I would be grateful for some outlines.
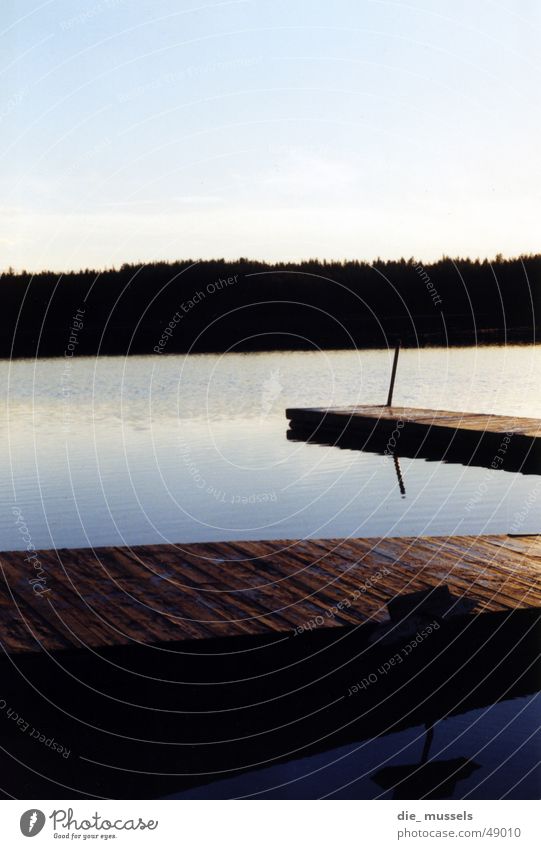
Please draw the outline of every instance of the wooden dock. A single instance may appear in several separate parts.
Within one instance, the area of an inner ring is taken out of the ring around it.
[[[539,659],[541,591],[541,538],[537,537],[453,537],[251,542],[44,551],[36,553],[50,593],[37,594],[29,583],[36,570],[24,551],[1,553],[0,630],[1,641],[0,762],[15,798],[149,798],[165,796],[229,776],[419,726],[431,726],[443,718],[537,692],[541,678]],[[450,616],[413,650],[405,648],[421,624],[408,633],[379,625],[388,619],[388,603],[399,595],[443,585],[472,600],[479,614]],[[31,726],[71,751],[66,759],[17,729]],[[396,653],[404,659],[389,675],[379,673]],[[358,687],[367,676],[378,681],[365,690]]]
[[[480,435],[493,434],[503,437],[507,435],[531,438],[541,438],[541,420],[533,418],[515,417],[412,408],[396,406],[376,405],[372,406],[349,406],[337,408],[290,408],[286,410],[286,417],[295,423],[322,424],[335,427],[354,426],[365,428],[385,426],[395,428],[399,423],[408,426],[413,425],[423,429],[436,428],[453,433],[458,430],[473,432]]]
[[[541,474],[541,419],[503,416],[382,405],[378,406],[357,406],[334,408],[290,408],[285,411],[291,428],[287,438],[412,457],[435,460],[436,459],[525,473]]]
[[[7,653],[26,653],[70,648],[161,643],[284,632],[385,621],[388,617],[386,605],[397,595],[446,584],[453,594],[475,601],[477,612],[541,607],[541,536],[480,536],[238,542],[39,551],[36,556],[45,579],[36,592],[36,560],[27,562],[25,552],[1,552],[0,640]]]

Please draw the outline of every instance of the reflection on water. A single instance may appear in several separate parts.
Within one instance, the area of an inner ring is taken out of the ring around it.
[[[455,797],[457,784],[461,781],[470,777],[480,766],[470,759],[463,757],[445,760],[429,759],[429,754],[434,735],[434,725],[426,727],[426,737],[420,759],[418,764],[409,764],[397,766],[385,766],[372,776],[373,781],[385,790],[391,791],[393,799],[450,798]]]
[[[355,744],[345,746],[311,757],[282,764],[176,794],[173,798],[210,799],[250,798],[332,799],[405,799],[434,798],[463,799],[538,799],[541,788],[539,765],[541,750],[541,733],[538,720],[541,707],[541,695],[513,699],[442,720],[435,725],[428,758],[426,750],[426,729],[420,726]]]
[[[469,778],[480,766],[467,758],[462,757],[453,759],[393,767],[386,767],[380,770],[373,776],[373,780],[381,787],[392,792],[392,798],[397,799],[446,799],[455,797],[457,783]]]
[[[363,351],[119,358],[56,360],[2,362],[0,368],[5,407],[0,422],[9,447],[2,460],[2,497],[9,506],[17,499],[36,547],[139,543],[244,538],[278,538],[498,532],[538,530],[539,477],[400,457],[400,473],[406,492],[398,485],[393,458],[287,441],[285,406],[385,403],[392,351]],[[394,399],[396,404],[541,417],[538,377],[541,365],[541,348],[515,346],[506,348],[401,351]],[[1,517],[2,549],[23,547],[9,508]]]
[[[420,432],[414,428],[410,430],[408,424],[398,426],[391,432],[392,425],[385,427],[380,419],[376,428],[374,419],[367,421],[365,429],[359,430],[358,421],[346,419],[339,425],[326,425],[325,420],[320,423],[308,424],[294,418],[287,433],[287,440],[379,454],[393,459],[401,496],[405,496],[405,487],[399,457],[480,467],[493,471],[505,471],[539,475],[541,471],[541,439],[519,434],[493,433],[462,429],[456,430],[430,427]]]

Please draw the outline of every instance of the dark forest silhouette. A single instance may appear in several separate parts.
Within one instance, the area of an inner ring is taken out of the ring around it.
[[[404,345],[449,345],[536,341],[541,305],[541,254],[510,259],[476,260],[446,258],[424,266],[415,260],[330,262],[311,260],[300,263],[269,264],[245,259],[234,261],[216,260],[128,265],[102,272],[88,270],[59,274],[51,272],[3,274],[0,283],[1,357],[63,356],[66,352],[79,355],[97,354],[208,352],[324,348],[383,347],[400,337]]]

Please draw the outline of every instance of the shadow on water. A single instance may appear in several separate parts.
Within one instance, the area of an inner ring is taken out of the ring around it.
[[[442,437],[437,428],[430,428],[421,435],[404,430],[395,431],[399,436],[390,444],[392,431],[387,428],[373,428],[368,434],[349,429],[326,428],[324,424],[313,426],[292,423],[287,433],[288,440],[369,453],[392,456],[395,461],[401,494],[404,495],[404,484],[397,461],[399,457],[479,467],[524,474],[541,474],[541,439],[514,435],[507,444],[503,442],[504,435],[484,433],[482,440],[477,433],[456,430],[452,438]]]
[[[273,767],[175,794],[171,798],[189,798],[224,799],[249,797],[256,798],[294,798],[303,799],[329,797],[337,798],[454,799],[471,790],[472,786],[470,781],[483,766],[464,756],[445,759],[438,759],[412,764],[396,764],[375,768],[379,764],[402,759],[406,750],[408,754],[418,740],[416,728],[390,735],[388,740],[379,738],[328,751],[322,754]]]
[[[431,799],[454,798],[458,782],[468,778],[481,766],[465,757],[443,760],[429,760],[429,752],[434,736],[434,726],[429,724],[426,728],[426,736],[419,764],[412,764],[388,766],[381,768],[371,777],[382,789],[392,791],[393,799],[415,799],[426,798]]]
[[[394,794],[394,798],[458,798],[467,785],[471,798],[492,798],[490,783],[472,789],[467,779],[483,767],[487,752],[466,746],[459,733],[453,751],[445,744],[430,756],[433,732],[439,739],[447,727],[476,711],[477,728],[501,741],[504,722],[497,711],[539,691],[539,610],[410,618],[394,630],[387,624],[327,628],[301,634],[285,633],[95,650],[85,649],[2,659],[3,698],[18,718],[71,750],[67,759],[22,731],[3,710],[0,715],[2,773],[10,775],[9,792],[17,798],[73,798],[78,797],[145,798],[184,794],[201,798],[219,794],[247,795],[258,791],[263,798],[281,797],[271,781],[324,768],[319,784],[295,783],[292,798],[321,797],[349,778],[352,799]],[[526,773],[527,732],[518,712],[510,715],[518,736],[518,773]],[[352,753],[331,782],[328,773],[341,746]],[[502,793],[514,786],[517,776],[510,773]],[[424,729],[428,729],[424,749],[418,757]]]

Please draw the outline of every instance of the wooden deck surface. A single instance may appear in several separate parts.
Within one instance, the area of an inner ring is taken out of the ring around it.
[[[230,636],[294,630],[300,626],[335,626],[387,619],[386,603],[396,595],[446,583],[452,592],[476,600],[478,612],[541,606],[541,536],[513,536],[481,536],[239,542],[42,551],[37,553],[50,592],[38,597],[29,582],[35,575],[35,566],[25,560],[25,552],[0,552],[0,639],[6,652],[31,652],[89,645],[93,647]]]
[[[396,406],[347,406],[335,408],[290,408],[286,410],[286,417],[296,423],[312,424],[325,419],[326,425],[343,424],[350,421],[361,424],[365,422],[386,425],[398,422],[423,426],[427,428],[440,428],[481,433],[504,435],[510,433],[531,438],[541,438],[541,420],[532,418],[504,416],[451,411],[420,409]]]

